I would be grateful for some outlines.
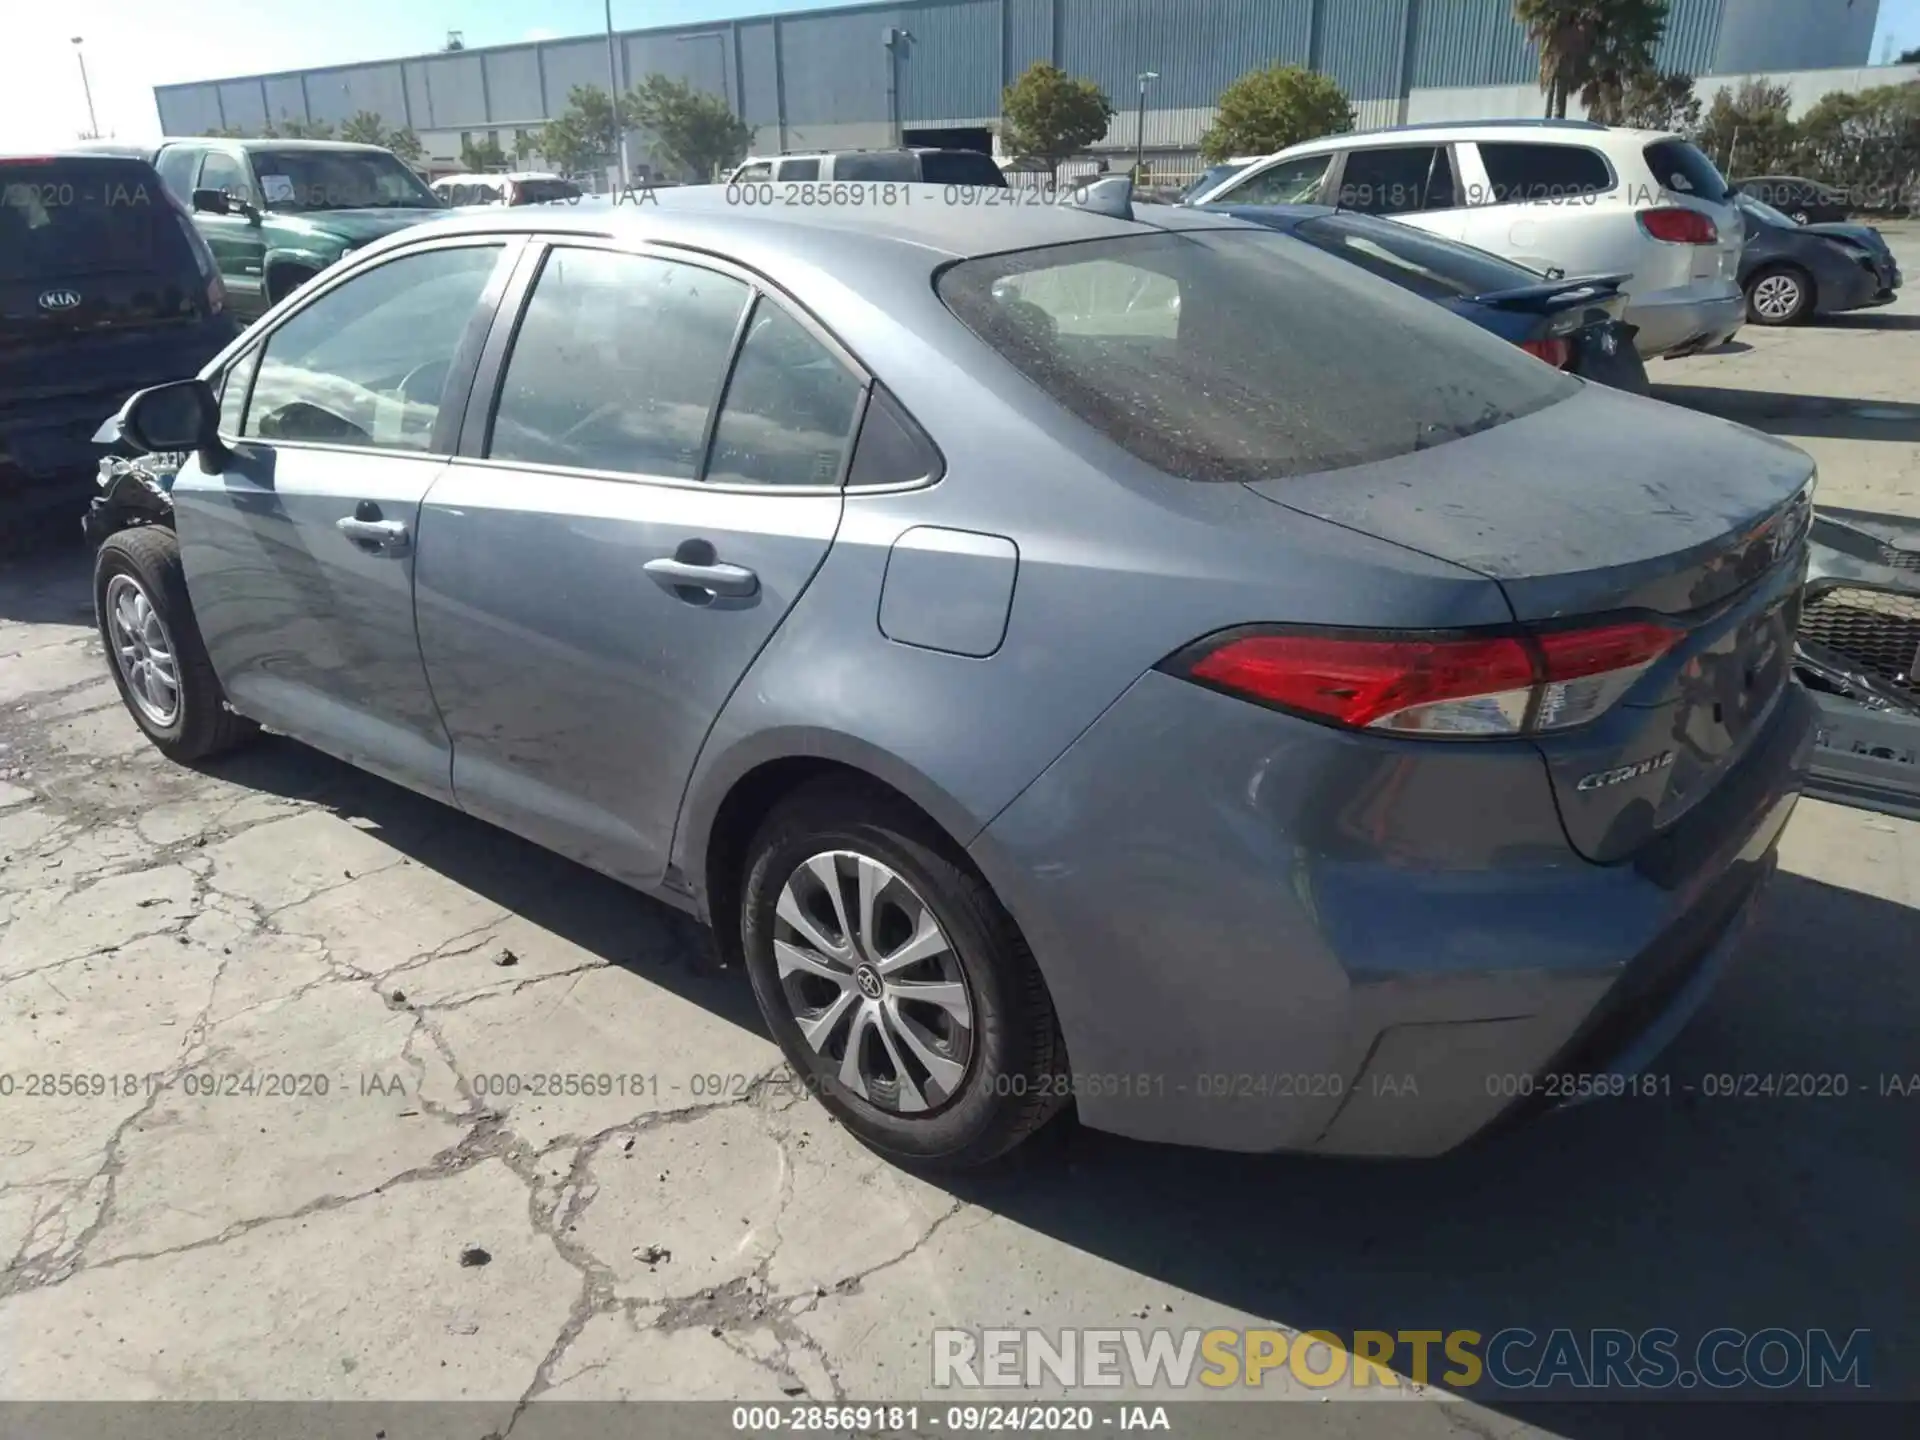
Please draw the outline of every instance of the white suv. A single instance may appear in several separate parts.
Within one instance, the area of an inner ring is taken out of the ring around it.
[[[1417,125],[1324,137],[1253,162],[1186,196],[1183,203],[1231,205],[1330,204],[1384,216],[1481,248],[1537,270],[1573,275],[1626,273],[1627,321],[1638,327],[1637,348],[1646,357],[1682,355],[1713,347],[1737,332],[1746,314],[1737,272],[1746,227],[1713,163],[1692,144],[1670,133],[1614,128],[1587,121],[1489,121]]]

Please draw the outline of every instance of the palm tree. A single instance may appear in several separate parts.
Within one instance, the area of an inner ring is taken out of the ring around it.
[[[1627,77],[1653,65],[1653,54],[1665,29],[1669,0],[1514,0],[1513,13],[1540,52],[1540,85],[1546,97],[1545,115],[1565,119],[1569,98],[1578,91],[1587,106],[1622,89]]]

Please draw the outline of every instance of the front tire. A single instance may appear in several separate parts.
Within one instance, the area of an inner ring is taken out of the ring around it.
[[[208,657],[189,602],[176,535],[162,526],[142,525],[116,533],[101,544],[93,571],[96,619],[118,690],[135,722],[161,752],[177,762],[193,762],[233,748],[254,736],[258,726],[231,710]]]
[[[1785,326],[1800,323],[1814,312],[1814,289],[1810,277],[1792,266],[1776,265],[1759,270],[1749,280],[1746,291],[1749,317],[1754,323],[1771,326]]]
[[[1043,980],[1017,929],[991,891],[933,824],[888,791],[831,779],[804,787],[774,808],[750,847],[740,917],[745,962],[763,1015],[800,1081],[866,1144],[898,1163],[956,1170],[981,1165],[1018,1145],[1055,1115],[1067,1100],[1065,1048]]]

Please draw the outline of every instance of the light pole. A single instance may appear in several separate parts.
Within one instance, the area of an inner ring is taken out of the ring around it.
[[[888,55],[888,108],[892,143],[897,146],[902,143],[903,136],[899,87],[899,64],[903,52],[915,42],[912,32],[900,27],[888,26],[883,33],[883,45]]]
[[[617,141],[619,173],[619,189],[623,192],[628,189],[630,172],[626,131],[622,122],[619,99],[619,81],[616,57],[616,44],[611,7],[612,0],[606,0],[605,7],[607,48],[609,75],[609,94],[612,121]]]
[[[1138,86],[1138,99],[1136,141],[1136,163],[1134,169],[1134,184],[1143,184],[1144,166],[1144,133],[1147,91],[1149,84],[1159,78],[1158,72],[1142,72],[1137,76]]]
[[[90,134],[85,138],[98,139],[100,134],[91,93],[90,85],[84,61],[83,36],[73,36],[71,42],[75,48],[89,115]]]

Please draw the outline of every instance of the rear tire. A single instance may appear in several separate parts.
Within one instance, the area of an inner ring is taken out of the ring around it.
[[[197,761],[236,747],[257,734],[257,724],[231,710],[208,657],[188,597],[176,535],[162,526],[144,525],[117,532],[101,544],[94,566],[95,616],[118,690],[135,722],[162,753],[178,762]]]
[[[1756,272],[1749,280],[1746,289],[1748,316],[1755,323],[1768,326],[1786,326],[1800,323],[1812,315],[1815,305],[1815,293],[1811,277],[1794,266],[1773,265]]]
[[[940,832],[915,809],[881,788],[833,777],[804,786],[774,808],[749,847],[739,921],[746,966],[764,1017],[798,1078],[860,1140],[896,1163],[951,1170],[976,1167],[1014,1148],[1060,1111],[1068,1098],[1065,1049],[1045,983],[1021,936],[991,890]]]

